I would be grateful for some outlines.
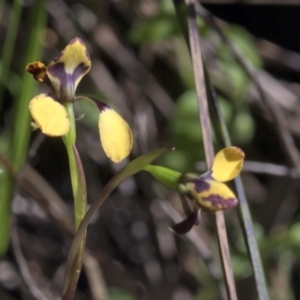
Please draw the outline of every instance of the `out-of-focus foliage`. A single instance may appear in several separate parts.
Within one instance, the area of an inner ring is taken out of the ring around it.
[[[113,288],[109,289],[109,299],[112,300],[117,300],[121,299],[128,300],[134,300],[134,297],[130,294],[124,290],[117,288]]]
[[[170,124],[171,144],[175,144],[178,150],[162,160],[167,166],[183,171],[192,169],[199,157],[203,157],[203,152],[199,151],[199,146],[202,142],[201,135],[199,128],[199,117],[197,100],[194,88],[194,82],[193,71],[186,45],[181,35],[182,33],[177,28],[178,24],[174,20],[175,14],[174,9],[171,5],[171,2],[162,1],[156,14],[150,18],[139,21],[131,28],[129,38],[134,42],[138,44],[152,44],[157,45],[169,41],[173,45],[176,57],[176,67],[181,79],[187,90],[175,100],[177,104],[175,113]],[[219,97],[220,106],[228,127],[229,126],[233,144],[246,145],[251,142],[254,132],[254,122],[245,102],[246,93],[249,87],[250,80],[245,72],[242,68],[235,60],[229,49],[218,38],[215,32],[206,25],[200,18],[199,26],[201,35],[204,41],[211,41],[214,54],[217,60],[218,68],[212,71],[213,82],[220,91],[222,96]],[[228,25],[224,33],[235,45],[246,59],[256,68],[261,68],[261,61],[254,44],[251,36],[244,28],[233,25]]]
[[[171,38],[170,37],[179,35],[179,29],[176,22],[175,17],[175,13],[173,5],[171,1],[167,1],[163,0],[157,7],[157,11],[153,17],[146,19],[142,19],[136,22],[130,30],[128,36],[131,41],[136,44],[158,44],[167,40]]]
[[[180,171],[202,171],[206,168],[199,164],[204,158],[197,101],[195,92],[193,71],[187,47],[180,31],[172,1],[75,1],[48,0],[46,6],[47,22],[43,37],[28,43],[28,37],[36,25],[29,23],[35,1],[24,1],[7,82],[4,87],[4,95],[0,101],[0,153],[9,153],[14,117],[13,106],[18,102],[25,64],[22,56],[34,46],[44,47],[43,61],[49,62],[70,39],[79,36],[87,44],[93,62],[90,74],[83,80],[78,93],[95,95],[118,111],[131,126],[135,137],[132,159],[151,150],[167,145],[174,145],[177,150],[164,156],[158,164]],[[218,254],[210,215],[204,213],[194,239],[179,238],[168,231],[168,227],[179,221],[170,209],[162,210],[162,199],[166,199],[183,215],[177,194],[157,183],[153,183],[148,175],[142,173],[124,182],[101,208],[88,230],[88,245],[99,263],[92,270],[85,266],[78,287],[77,299],[90,299],[93,281],[86,274],[97,274],[96,280],[105,286],[110,299],[172,299],[176,300],[201,299],[214,300],[222,298],[219,285],[220,275],[211,271],[203,256],[218,266]],[[203,56],[233,143],[245,151],[247,160],[281,165],[289,168],[285,175],[277,178],[274,169],[267,173],[268,167],[264,165],[254,171],[262,173],[245,172],[242,176],[255,223],[255,234],[261,250],[272,300],[298,299],[300,269],[299,244],[299,175],[290,171],[290,165],[278,138],[278,129],[272,121],[272,116],[265,107],[247,75],[213,29],[199,17]],[[61,225],[71,220],[71,190],[66,153],[60,140],[53,138],[39,139],[39,131],[31,133],[31,149],[27,162],[41,174],[64,200],[60,203],[53,199],[44,206],[38,205],[29,194],[18,187],[14,192],[12,213],[16,219],[18,238],[33,281],[43,293],[59,298],[66,253],[71,241]],[[262,83],[267,90],[279,95],[272,100],[287,116],[286,125],[299,146],[300,139],[299,84],[298,53],[291,53],[279,47],[278,53],[266,42],[251,35],[247,29],[237,25],[220,22],[222,30],[256,71],[263,75],[267,66],[273,81]],[[98,121],[98,113],[89,102],[79,101],[76,105],[77,146],[82,157],[87,183],[89,203],[94,202],[107,182],[123,166],[110,164],[99,147],[99,138],[95,127]],[[257,300],[252,271],[241,230],[236,217],[236,210],[226,213],[227,226],[234,272],[240,300]],[[0,299],[32,299],[30,290],[24,283],[15,245],[11,245],[7,256],[0,261]],[[0,24],[0,43],[4,44],[14,1],[2,1],[3,13]],[[51,205],[58,208],[60,224],[45,216],[55,210]],[[100,269],[103,276],[92,272]],[[31,130],[29,122],[23,129]],[[44,87],[39,86],[40,92],[45,92]],[[3,274],[12,274],[8,280]]]

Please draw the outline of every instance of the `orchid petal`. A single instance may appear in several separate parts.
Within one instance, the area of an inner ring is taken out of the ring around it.
[[[37,125],[41,130],[45,134],[51,136],[62,136],[68,133],[70,129],[70,123],[67,112],[64,106],[57,102],[50,96],[46,94],[40,94],[32,99],[29,104],[29,109],[31,113],[32,117]]]
[[[74,100],[75,92],[78,84],[83,77],[83,76],[87,74],[91,67],[91,61],[87,49],[85,45],[79,38],[75,38],[68,44],[58,57],[53,60],[47,67],[47,74],[56,92],[57,96],[62,102],[66,101],[69,102]]]
[[[189,195],[201,209],[213,212],[230,208],[234,207],[239,203],[235,195],[228,186],[223,183],[218,182],[210,179],[202,179],[200,176],[199,178],[189,182],[185,183],[185,187],[186,191]]]
[[[238,176],[242,168],[244,160],[245,155],[243,151],[239,148],[235,147],[227,147],[218,152],[214,159],[213,164],[211,170],[212,171],[211,176],[213,179],[219,182],[225,182],[231,180],[237,176]]]
[[[188,217],[179,223],[176,224],[169,228],[170,231],[178,235],[182,235],[187,233],[192,229],[194,225],[199,225],[201,216],[201,211],[200,209],[196,209],[195,211],[191,213]]]
[[[117,163],[121,161],[129,155],[131,151],[133,144],[133,138],[132,133],[129,126],[125,120],[115,111],[107,106],[100,110],[100,116],[98,125],[99,129],[101,143],[105,153],[111,160]]]

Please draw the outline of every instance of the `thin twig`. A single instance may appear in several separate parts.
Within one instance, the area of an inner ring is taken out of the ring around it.
[[[255,237],[252,219],[242,182],[241,178],[239,175],[235,180],[236,189],[240,203],[239,208],[239,219],[242,226],[246,241],[254,272],[254,276],[256,281],[258,296],[260,300],[268,300],[269,298],[261,259],[258,247]],[[208,89],[212,91],[208,94],[212,97],[210,100],[212,112],[218,123],[215,127],[215,130],[221,132],[217,136],[222,135],[221,142],[226,146],[230,146],[231,142],[229,134],[223,117],[220,111],[215,94],[209,80],[209,75],[206,76]],[[215,29],[218,33],[222,35],[221,38],[228,42],[227,46],[235,52],[235,49],[215,22],[213,17],[208,12],[204,11],[204,17],[202,16],[211,27]],[[257,85],[262,97],[265,96],[260,85]],[[200,13],[201,6],[198,4],[198,13]]]
[[[209,166],[212,165],[214,154],[212,139],[212,133],[211,131],[207,97],[206,93],[201,51],[200,40],[196,19],[195,4],[195,0],[186,0],[188,12],[188,26],[190,46],[194,72],[199,109],[199,115],[201,124],[204,146],[206,157],[206,161]],[[217,229],[220,252],[224,276],[225,276],[228,298],[231,300],[237,299],[236,290],[232,270],[227,235],[223,211],[215,212],[215,218]]]
[[[33,297],[38,300],[49,300],[38,287],[32,276],[30,272],[25,258],[22,252],[19,237],[16,221],[16,219],[14,219],[12,226],[12,231],[11,238],[12,246],[16,260],[23,278],[23,279],[28,287],[29,290]]]

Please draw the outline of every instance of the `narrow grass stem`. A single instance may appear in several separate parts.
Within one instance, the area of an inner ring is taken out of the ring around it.
[[[239,207],[239,221],[243,229],[246,244],[253,268],[257,291],[259,300],[268,300],[269,298],[267,286],[262,262],[258,246],[255,237],[252,218],[240,175],[235,180],[235,184],[240,204]],[[232,145],[229,133],[223,117],[220,110],[214,91],[211,84],[207,70],[204,68],[205,73],[206,89],[208,91],[208,95],[210,114],[212,117],[212,122],[217,139],[221,147],[227,147]],[[238,53],[214,20],[213,16],[209,12],[204,10],[199,4],[195,6],[197,10],[205,20],[219,35],[224,43],[233,53],[239,63],[243,66],[242,61],[239,60]],[[247,68],[243,67],[248,75],[251,75],[251,72],[247,72]],[[261,93],[263,95],[262,89],[259,89]],[[255,82],[255,77],[251,77]],[[258,88],[261,87],[257,84]]]
[[[207,97],[206,92],[203,67],[199,33],[196,21],[195,2],[194,0],[186,0],[188,17],[188,28],[190,49],[193,63],[196,89],[199,107],[199,114],[203,138],[206,160],[208,166],[212,165],[214,154],[212,139],[212,133],[211,131],[209,114]],[[235,300],[237,297],[235,285],[232,270],[227,235],[223,212],[221,211],[215,213],[215,218],[220,252],[223,271],[225,277],[227,293],[230,300]]]
[[[258,300],[269,300],[268,292],[261,258],[257,242],[256,242],[252,219],[250,211],[242,181],[240,175],[234,180],[240,204],[239,207],[239,220],[243,230],[247,247],[251,261],[254,273],[258,295]],[[222,147],[227,146],[225,147],[231,146],[231,141],[224,119],[222,115],[210,83],[208,74],[205,72],[206,83],[206,87],[209,92],[209,105],[211,113],[213,117],[213,125],[217,136]]]

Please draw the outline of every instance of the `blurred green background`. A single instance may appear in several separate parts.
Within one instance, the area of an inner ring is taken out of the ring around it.
[[[192,67],[187,47],[181,33],[172,1],[164,0],[97,1],[26,0],[22,1],[0,1],[0,153],[10,159],[16,170],[29,163],[47,180],[64,201],[42,206],[9,177],[0,165],[0,208],[2,216],[0,242],[5,249],[5,235],[12,237],[8,250],[0,259],[0,299],[59,299],[66,257],[71,241],[59,223],[55,223],[46,213],[53,204],[60,213],[56,217],[62,221],[72,216],[72,198],[67,157],[61,139],[41,136],[40,131],[31,131],[28,103],[35,94],[47,91],[46,87],[35,82],[25,69],[27,63],[40,60],[47,64],[77,35],[86,43],[92,60],[92,69],[80,84],[77,93],[95,96],[115,108],[130,123],[134,136],[134,147],[130,159],[165,145],[174,145],[176,150],[160,159],[158,163],[180,171],[205,172],[204,156]],[[176,237],[167,228],[183,216],[178,195],[155,181],[147,174],[141,173],[121,184],[100,210],[88,230],[89,257],[85,263],[75,299],[170,299],[175,300],[202,299],[207,300],[224,299],[224,291],[220,281],[220,268],[214,228],[211,214],[203,214],[201,223],[189,237]],[[278,130],[271,115],[253,84],[215,30],[200,17],[198,22],[205,62],[233,143],[246,152],[246,163],[242,177],[255,224],[255,233],[261,252],[271,299],[300,299],[300,244],[299,175],[291,166],[278,137]],[[299,144],[300,39],[295,34],[296,22],[292,23],[299,8],[291,7],[210,4],[208,0],[204,8],[216,15],[219,26],[247,62],[254,68],[267,96],[284,112],[286,124],[297,145]],[[86,174],[89,203],[93,202],[107,182],[126,162],[116,165],[108,161],[101,149],[97,130],[98,114],[88,102],[76,102],[77,128],[77,143]],[[251,267],[235,209],[225,213],[233,266],[239,299],[254,300],[257,296]],[[11,219],[12,228],[5,226],[7,217]]]

